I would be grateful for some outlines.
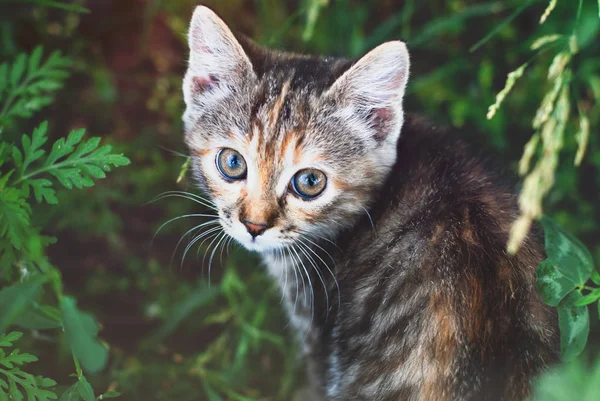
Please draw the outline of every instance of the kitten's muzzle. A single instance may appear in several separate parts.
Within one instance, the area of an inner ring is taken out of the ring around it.
[[[243,223],[247,230],[253,238],[255,238],[260,235],[264,233],[270,226],[266,224],[258,223],[254,223],[247,220],[242,220],[241,222]]]

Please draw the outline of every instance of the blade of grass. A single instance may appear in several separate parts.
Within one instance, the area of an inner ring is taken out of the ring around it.
[[[464,26],[464,22],[472,18],[479,17],[492,14],[496,14],[506,9],[502,2],[494,1],[495,2],[484,3],[466,7],[461,11],[451,16],[445,16],[434,20],[426,24],[418,35],[408,41],[409,45],[413,47],[418,46],[430,40],[434,37],[442,33],[450,31],[455,28]]]
[[[491,31],[487,35],[472,46],[469,50],[470,52],[474,52],[486,43],[516,18],[530,6],[541,0],[529,0],[516,9],[509,17],[504,20]]]

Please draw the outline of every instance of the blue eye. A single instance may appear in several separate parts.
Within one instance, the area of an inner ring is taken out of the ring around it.
[[[291,189],[302,198],[308,200],[318,196],[325,190],[327,179],[325,175],[322,171],[314,169],[304,169],[297,172],[291,180]]]
[[[216,159],[216,164],[219,171],[225,179],[231,181],[244,179],[247,174],[247,167],[244,157],[238,152],[229,148],[223,148],[218,152]]]

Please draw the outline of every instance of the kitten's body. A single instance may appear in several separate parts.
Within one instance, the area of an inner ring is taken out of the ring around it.
[[[523,401],[529,393],[529,381],[557,357],[556,317],[540,300],[533,285],[535,268],[543,255],[538,245],[529,238],[514,257],[506,254],[507,233],[517,211],[512,195],[496,183],[460,141],[402,112],[402,98],[408,77],[408,52],[400,41],[381,45],[358,61],[314,58],[266,51],[236,39],[216,15],[202,6],[194,14],[189,37],[191,50],[190,67],[184,81],[186,140],[192,152],[194,173],[216,206],[224,230],[247,248],[261,252],[271,274],[280,281],[290,315],[308,359],[310,380],[319,400],[478,401]],[[298,192],[296,177],[307,169],[327,180],[318,194],[307,197]]]
[[[315,302],[314,320],[309,304],[305,304],[302,281],[297,302],[294,277],[286,284],[287,304],[308,358],[313,359],[311,377],[319,392],[331,400],[416,400],[431,401],[460,400],[522,400],[529,394],[530,380],[558,357],[555,316],[534,291],[534,271],[542,256],[538,245],[529,240],[514,257],[506,254],[509,227],[516,214],[515,200],[506,189],[497,185],[461,141],[413,116],[407,116],[398,145],[398,160],[380,193],[360,220],[336,239],[336,246],[322,240],[315,249],[335,270],[339,290],[326,269],[320,270],[328,288],[329,311],[327,309],[319,274],[312,273]],[[266,261],[273,273],[281,270],[279,258],[267,257]],[[323,250],[335,257],[334,266]]]

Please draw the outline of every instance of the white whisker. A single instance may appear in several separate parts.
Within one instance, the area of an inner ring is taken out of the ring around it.
[[[298,279],[298,274],[295,263],[291,263],[290,266],[292,269],[294,274],[296,291],[294,300],[293,313],[295,314],[296,312],[297,304],[299,296],[299,289],[300,283]],[[281,248],[287,253],[286,266],[287,269],[287,265],[288,261],[291,258],[293,262],[292,256],[288,248],[286,247]],[[304,284],[304,280],[302,276],[302,278]]]
[[[208,245],[207,248],[206,252],[204,254],[202,261],[202,268],[204,271],[204,265],[205,259],[212,245],[215,241],[219,241],[217,243],[217,245],[226,234],[223,230],[222,232],[216,235],[211,241]],[[208,284],[210,288],[211,282],[210,272],[211,263],[209,263],[208,276]],[[212,257],[214,254],[214,250],[210,258],[210,262],[212,262]],[[216,245],[214,249],[216,250]]]
[[[367,216],[369,219],[370,223],[372,227],[372,230],[375,231],[375,227],[371,216],[367,209],[361,206],[361,207],[365,212]]]
[[[193,239],[186,247],[183,255],[181,261],[181,266],[183,266],[183,263],[188,252],[191,247],[201,239],[212,233],[217,232],[223,229],[219,226],[210,229],[200,234]],[[201,245],[205,240],[200,244],[201,247]]]
[[[208,277],[209,279],[208,282],[210,286],[210,278],[212,262],[213,258],[221,243],[227,238],[227,234],[223,231],[220,237],[220,238],[214,247],[210,257],[209,260],[208,273]]]
[[[205,226],[213,224],[218,224],[218,219],[214,219],[212,220],[193,227],[184,233],[180,238],[177,243],[171,256],[170,263],[172,263],[178,248],[181,243],[185,237],[195,231],[200,229]]]
[[[157,196],[150,201],[145,204],[153,203],[164,199],[170,197],[178,197],[190,200],[218,212],[218,209],[215,204],[211,201],[198,195],[182,191],[167,191]]]
[[[342,250],[335,242],[324,236],[318,235],[305,230],[296,230],[301,233],[306,237],[311,237],[316,240],[323,240],[330,243],[331,244],[336,247],[339,251],[343,252]]]
[[[291,249],[297,257],[300,264],[306,275],[309,284],[309,288],[311,297],[310,299],[311,321],[309,326],[309,330],[305,333],[306,337],[309,333],[311,328],[314,321],[315,310],[314,303],[314,293],[311,279],[309,273],[296,250],[294,246],[292,245]]]
[[[215,221],[219,218],[218,217],[217,215],[207,214],[186,214],[188,215],[184,215],[169,219],[169,220],[161,225],[156,231],[152,238],[151,243],[151,245],[154,241],[156,237],[162,228],[174,221],[190,217],[213,217]]]
[[[229,246],[233,238],[230,236],[228,236],[226,241],[224,243],[220,253],[220,264],[223,265],[223,252],[226,248],[227,250],[227,256],[229,256],[228,252]]]
[[[335,275],[328,265],[320,256],[320,255],[303,242],[301,238],[298,238],[299,242],[304,244],[305,247],[316,256],[320,260],[331,275],[334,281],[337,290],[338,298],[338,313],[341,305],[341,293],[340,289],[339,284]],[[304,238],[322,250],[329,256],[332,261],[335,270],[335,261],[331,255],[324,249],[309,239],[308,238]]]
[[[291,251],[292,247],[291,246],[286,248],[293,264],[295,270],[294,271],[298,273],[300,278],[302,282],[303,293],[304,297],[304,303],[308,305],[308,297],[307,293],[308,287],[306,284],[303,274],[298,261],[294,255]],[[296,295],[296,303],[299,297],[299,290],[300,282],[297,280],[298,285]],[[296,304],[294,306],[294,314],[296,311]]]
[[[308,260],[314,269],[318,276],[321,282],[324,289],[326,304],[326,319],[327,321],[329,310],[329,302],[328,289],[324,279],[318,267],[311,256],[305,251],[306,245],[301,242],[297,242],[298,248],[304,255]]]

